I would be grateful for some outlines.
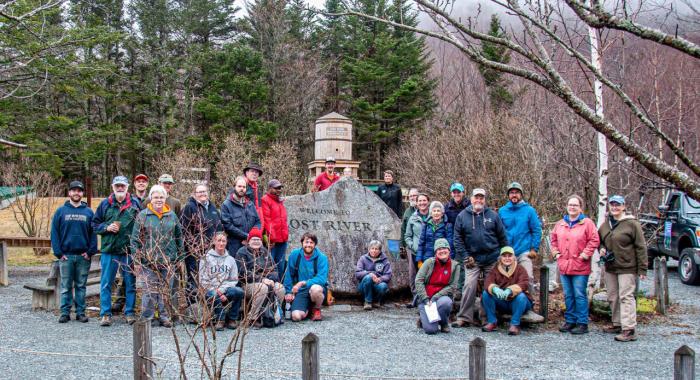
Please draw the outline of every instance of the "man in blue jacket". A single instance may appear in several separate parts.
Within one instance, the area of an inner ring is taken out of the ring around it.
[[[318,240],[314,234],[306,233],[301,237],[302,248],[297,248],[290,253],[287,270],[284,278],[285,296],[285,302],[291,303],[292,321],[302,321],[311,310],[311,321],[321,321],[322,317],[320,309],[327,291],[328,267],[328,260],[326,255],[316,247]]]
[[[540,221],[536,211],[533,207],[523,200],[523,188],[521,184],[517,182],[512,182],[507,189],[507,194],[510,201],[498,210],[499,215],[506,229],[507,236],[511,247],[513,247],[517,259],[517,263],[526,269],[529,279],[529,284],[534,284],[533,269],[533,265],[532,260],[536,259],[539,248],[542,233]]]
[[[457,314],[457,320],[451,325],[455,327],[465,327],[469,325],[475,325],[473,309],[480,275],[486,276],[495,267],[502,247],[507,246],[508,242],[503,224],[498,214],[486,206],[486,191],[481,188],[475,188],[472,193],[470,205],[458,215],[454,229],[454,244],[456,252],[455,259],[464,263],[465,272],[465,278],[459,312]]]
[[[85,304],[86,284],[91,262],[91,258],[97,251],[97,239],[91,224],[94,213],[82,199],[84,192],[84,185],[79,181],[70,182],[68,193],[69,199],[64,205],[58,208],[53,217],[51,227],[51,242],[54,255],[60,260],[59,264],[61,276],[61,301],[60,305],[61,315],[58,323],[65,323],[69,321],[71,308],[75,301],[76,320],[85,323],[88,319],[85,314]]]

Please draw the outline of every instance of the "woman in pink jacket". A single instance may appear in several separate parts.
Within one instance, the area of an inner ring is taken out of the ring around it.
[[[577,195],[570,195],[567,201],[567,213],[555,226],[551,234],[551,250],[553,257],[557,262],[565,298],[566,311],[565,316],[565,321],[560,328],[560,332],[569,332],[573,334],[584,334],[588,332],[588,306],[587,291],[588,278],[591,272],[591,257],[600,244],[595,223],[583,214],[583,199]]]

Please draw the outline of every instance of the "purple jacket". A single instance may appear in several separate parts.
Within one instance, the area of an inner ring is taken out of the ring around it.
[[[371,273],[374,273],[380,277],[382,282],[388,283],[392,277],[392,272],[391,265],[385,254],[381,251],[379,258],[373,262],[368,253],[361,256],[358,260],[356,267],[355,276],[358,281],[362,281],[365,276]]]

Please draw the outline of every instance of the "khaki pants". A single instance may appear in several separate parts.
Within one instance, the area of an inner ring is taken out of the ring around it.
[[[528,275],[528,290],[530,294],[534,294],[534,288],[535,282],[533,272],[533,264],[532,260],[528,256],[529,251],[523,253],[517,257],[517,263],[525,269]]]
[[[607,296],[612,312],[612,321],[614,326],[620,326],[624,330],[633,330],[636,326],[636,301],[634,292],[636,285],[636,274],[618,274],[605,272],[605,281],[607,288]]]
[[[474,307],[477,289],[478,289],[480,273],[483,273],[484,279],[495,266],[497,262],[495,262],[489,265],[483,266],[478,265],[473,268],[467,269],[465,265],[463,269],[465,272],[465,279],[459,311],[456,316],[458,320],[465,321],[474,324]]]
[[[262,283],[245,284],[244,293],[245,291],[244,307],[250,305],[248,312],[248,320],[256,320],[261,314],[262,305],[268,293],[268,286]],[[274,283],[274,291],[277,298],[281,302],[284,300],[285,290],[282,284],[278,283]]]

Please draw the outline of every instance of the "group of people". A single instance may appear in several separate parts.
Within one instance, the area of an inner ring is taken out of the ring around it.
[[[117,295],[123,294],[126,323],[135,323],[136,283],[137,275],[144,285],[140,318],[157,321],[164,327],[172,327],[170,315],[172,290],[182,267],[186,273],[184,290],[189,304],[205,299],[217,329],[236,328],[239,322],[242,301],[249,300],[251,305],[245,317],[251,325],[260,326],[263,306],[271,297],[290,304],[291,319],[297,321],[309,316],[314,320],[322,320],[320,307],[327,292],[328,258],[317,248],[318,238],[309,232],[301,238],[301,247],[291,251],[289,265],[285,257],[289,238],[286,209],[280,195],[284,185],[277,178],[269,181],[266,194],[262,197],[257,179],[262,175],[262,168],[253,162],[245,167],[219,209],[210,200],[208,187],[204,184],[195,185],[191,196],[185,204],[170,194],[175,181],[171,175],[163,174],[149,190],[147,176],[141,173],[133,178],[134,192],[129,192],[130,182],[125,176],[114,177],[111,184],[112,193],[100,203],[95,212],[82,200],[86,188],[79,180],[69,183],[68,200],[54,214],[51,229],[51,239],[54,255],[58,258],[61,272],[61,324],[71,320],[71,310],[75,305],[75,320],[88,322],[85,310],[86,282],[92,256],[98,252],[96,236],[100,235],[100,326],[112,326],[113,289],[117,272],[121,272],[122,286]]]
[[[412,188],[409,192],[410,207],[402,214],[402,241],[408,260],[414,300],[407,307],[418,307],[420,317],[417,323],[426,333],[447,332],[454,299],[460,299],[460,305],[451,326],[457,328],[479,325],[485,333],[497,330],[497,312],[511,314],[508,335],[519,335],[521,318],[527,314],[538,317],[533,311],[533,262],[539,255],[542,227],[536,210],[524,200],[524,188],[519,182],[512,182],[505,191],[509,201],[496,211],[486,206],[486,190],[476,187],[467,200],[463,184],[453,183],[450,188],[451,198],[448,203],[430,202],[430,197]],[[617,194],[609,198],[607,220],[598,228],[583,212],[583,199],[576,194],[567,198],[566,213],[555,225],[550,236],[552,257],[557,263],[565,299],[565,320],[559,331],[576,335],[588,333],[588,306],[587,287],[594,253],[597,249],[605,266],[605,281],[612,312],[612,325],[605,328],[604,332],[615,333],[618,341],[636,341],[636,302],[634,294],[637,277],[645,279],[647,268],[646,244],[641,226],[634,217],[625,213],[625,198]],[[480,288],[481,305],[486,321],[482,323],[475,314],[476,298]],[[437,308],[437,313],[428,313],[428,308]]]
[[[166,173],[147,191],[149,178],[141,173],[134,178],[135,193],[129,193],[129,180],[121,175],[112,179],[112,192],[94,212],[82,200],[85,189],[80,181],[70,182],[67,202],[57,210],[53,218],[51,239],[54,254],[61,261],[61,323],[69,321],[71,308],[75,303],[76,319],[85,323],[85,285],[92,255],[98,252],[96,235],[101,235],[101,263],[100,325],[112,325],[112,290],[117,270],[122,273],[126,323],[135,322],[136,274],[144,283],[141,318],[156,319],[164,326],[173,326],[165,303],[180,263],[186,268],[187,299],[191,303],[203,298],[210,305],[217,329],[237,328],[242,300],[252,301],[246,317],[252,325],[260,325],[260,313],[272,296],[288,305],[292,321],[322,320],[321,306],[327,295],[328,257],[319,249],[316,235],[304,233],[297,248],[285,259],[289,236],[286,210],[280,194],[284,185],[277,179],[269,181],[266,194],[261,197],[258,179],[263,173],[261,166],[250,163],[236,180],[219,210],[209,199],[209,188],[203,184],[196,185],[184,208],[179,200],[169,195],[175,180]],[[523,185],[513,181],[506,190],[509,202],[496,211],[486,206],[487,192],[482,188],[474,188],[467,200],[462,183],[450,185],[451,200],[444,205],[414,188],[409,190],[409,207],[403,211],[402,194],[390,170],[375,193],[398,215],[402,215],[402,252],[408,260],[413,301],[406,306],[419,308],[418,325],[427,333],[448,332],[454,300],[461,300],[451,327],[479,326],[486,332],[497,331],[497,312],[511,314],[508,335],[520,335],[521,317],[532,312],[533,264],[539,254],[542,229],[536,210],[524,200]],[[566,213],[551,232],[551,257],[557,261],[566,303],[565,321],[559,331],[574,334],[588,333],[588,304],[586,292],[593,254],[598,248],[606,269],[606,282],[613,315],[613,324],[605,329],[621,341],[635,340],[636,312],[634,293],[636,276],[644,278],[647,268],[646,245],[639,222],[625,212],[625,199],[618,195],[609,198],[609,219],[598,228],[583,213],[583,199],[575,194],[567,198]],[[355,277],[367,311],[378,305],[387,294],[392,275],[391,262],[383,252],[381,241],[370,241],[367,252],[357,260]],[[335,159],[328,157],[325,170],[314,181],[314,191],[324,191],[340,178],[334,171]],[[476,315],[476,295],[480,295],[485,324]]]

